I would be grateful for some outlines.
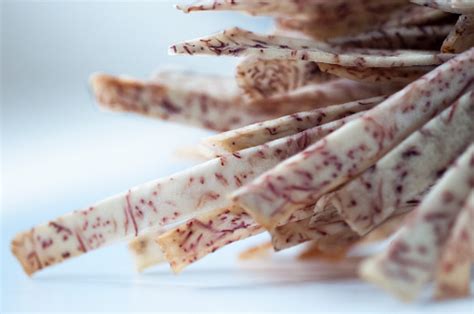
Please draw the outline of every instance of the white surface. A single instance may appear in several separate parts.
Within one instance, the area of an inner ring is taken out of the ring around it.
[[[232,73],[235,59],[172,57],[166,56],[166,48],[171,42],[206,34],[229,26],[238,25],[261,31],[270,28],[268,20],[223,13],[185,15],[174,10],[169,2],[106,2],[8,1],[3,3],[2,18],[2,158],[1,285],[1,311],[41,311],[45,312],[92,311],[248,311],[379,312],[474,313],[473,300],[438,303],[426,300],[413,305],[403,304],[370,285],[354,280],[320,281],[314,266],[295,264],[288,258],[281,258],[280,263],[252,265],[237,265],[236,254],[248,243],[237,243],[197,263],[178,276],[173,275],[167,266],[160,266],[144,274],[136,274],[125,246],[119,245],[91,253],[40,273],[32,279],[27,278],[9,252],[9,241],[15,233],[66,212],[84,206],[134,185],[187,167],[192,163],[174,158],[175,149],[196,143],[206,132],[134,116],[104,113],[97,110],[87,88],[87,79],[90,73],[100,71],[146,77],[159,65],[173,63],[203,71]]]

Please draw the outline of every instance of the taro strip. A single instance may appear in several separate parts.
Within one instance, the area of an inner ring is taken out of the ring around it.
[[[263,99],[259,99],[249,102],[247,106],[252,106],[259,109],[281,115],[285,115],[333,105],[340,104],[362,99],[378,96],[391,94],[400,89],[399,85],[385,84],[370,84],[344,79],[337,79],[324,83],[307,85],[291,91],[287,93],[274,95]]]
[[[266,230],[259,225],[242,209],[238,207],[231,207],[212,211],[194,218],[184,224],[172,229],[164,234],[158,237],[158,242],[172,268],[175,272],[179,272],[185,267],[211,253],[233,242],[247,238],[265,231]],[[312,209],[312,205],[299,210],[289,219],[299,219],[311,215]]]
[[[184,88],[177,86],[169,86],[154,81],[147,82],[104,75],[95,75],[92,79],[92,86],[99,104],[104,108],[114,111],[120,111],[133,112],[152,117],[183,123],[214,130],[223,131],[275,117],[272,113],[259,111],[253,108],[243,106],[243,100],[231,93],[229,97],[213,95],[200,88],[189,88],[189,84],[185,84]]]
[[[368,168],[395,146],[423,125],[434,115],[441,111],[469,89],[474,80],[474,48],[451,60],[409,85],[366,113],[361,117],[350,122],[309,147],[304,151],[290,158],[238,190],[233,195],[234,200],[253,215],[257,222],[270,229],[290,215],[292,211],[303,205],[316,202],[318,198],[354,177]]]
[[[390,17],[383,25],[383,27],[405,26],[422,25],[432,25],[441,24],[453,21],[456,17],[455,15],[431,8],[417,5],[410,5],[399,9],[393,13]]]
[[[432,50],[438,50],[444,40],[452,28],[452,25],[426,25],[416,26],[403,26],[383,28],[376,30],[351,36],[334,38],[328,41],[331,45],[347,48],[366,48],[389,49],[409,49]]]
[[[406,67],[384,68],[353,67],[346,67],[338,65],[319,63],[318,65],[322,72],[335,75],[344,78],[366,83],[372,83],[385,84],[389,83],[396,84],[405,85],[415,80],[434,69],[434,66],[418,66]]]
[[[282,137],[283,136],[291,135],[304,130],[292,130],[288,129],[283,132],[288,134],[276,133],[271,133],[271,129],[266,129],[267,133],[262,134],[257,137],[249,138],[239,137],[231,142],[229,146],[222,146],[222,142],[210,142],[216,139],[217,136],[213,138],[208,138],[203,144],[208,146],[215,155],[232,152],[236,151],[237,146],[243,146],[238,150],[264,144],[268,142]],[[346,117],[311,128],[319,140],[320,139],[346,124],[350,121],[362,116],[363,112],[359,112]],[[221,140],[222,138],[217,138],[217,140]]]
[[[12,243],[12,250],[23,266],[26,273],[31,274],[43,268],[120,240],[125,240],[176,222],[182,221],[197,214],[218,208],[225,208],[231,206],[231,200],[227,198],[228,193],[245,184],[256,176],[294,154],[301,151],[319,139],[318,131],[310,129],[300,133],[273,141],[269,143],[219,157],[168,177],[162,178],[131,189],[127,192],[112,197],[83,210],[73,212],[19,234],[15,238]]]
[[[360,273],[363,278],[380,286],[404,300],[411,300],[415,298],[426,283],[431,279],[435,272],[442,248],[447,239],[458,214],[461,210],[473,187],[474,177],[474,145],[471,145],[456,161],[454,165],[450,168],[424,199],[411,218],[385,251],[380,254],[370,258],[363,262],[360,269]]]
[[[324,82],[335,78],[334,76],[320,71],[318,65],[314,62],[310,62],[290,60],[275,60],[261,59],[254,57],[249,57],[240,62],[236,69],[236,80],[238,85],[249,99],[259,99],[268,97],[272,95],[285,93],[305,85]]]
[[[436,275],[435,274],[436,290],[435,295],[437,299],[465,297],[469,296],[470,290],[470,280],[471,266],[470,253],[474,252],[474,234],[473,230],[474,222],[474,190],[471,190],[470,195],[463,209],[457,218],[449,238],[441,254],[441,258],[438,264]]]
[[[350,225],[352,229],[361,235],[365,234],[392,214],[396,208],[418,202],[420,196],[434,184],[449,165],[469,144],[472,140],[474,132],[474,124],[472,120],[474,113],[474,91],[463,96],[457,101],[411,135],[361,175],[336,191],[320,199],[317,206],[326,207],[335,207],[344,220]]]
[[[427,6],[432,8],[439,9],[446,12],[462,14],[474,14],[474,2],[471,0],[411,0],[411,2],[421,5]]]
[[[283,37],[272,35],[261,35],[238,28],[231,28],[210,36],[200,38],[177,44],[170,47],[170,52],[175,54],[202,55],[208,55],[219,56],[223,55],[240,56],[255,56],[268,59],[282,59],[310,61],[348,66],[387,67],[414,66],[419,65],[435,65],[440,64],[452,57],[452,55],[431,51],[397,50],[380,50],[360,49],[342,50],[315,42],[299,39]]]
[[[265,143],[272,140],[300,132],[306,129],[317,126],[321,126],[330,122],[335,121],[372,108],[388,97],[382,96],[352,102],[344,104],[336,105],[305,112],[301,112],[271,120],[266,121],[250,125],[242,128],[229,131],[209,137],[203,143],[212,148],[219,153],[225,151],[232,152]]]
[[[147,233],[132,240],[129,244],[129,249],[135,261],[136,269],[140,272],[151,266],[161,263],[166,262],[166,259],[161,249],[155,240],[157,237],[163,233],[163,231],[158,231]]]
[[[474,46],[474,15],[461,15],[456,24],[448,36],[443,43],[440,51],[447,53],[459,53],[464,51]]]

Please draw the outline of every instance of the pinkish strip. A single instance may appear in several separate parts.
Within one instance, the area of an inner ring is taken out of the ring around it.
[[[404,300],[412,300],[417,297],[424,286],[433,276],[444,245],[448,238],[456,219],[474,186],[474,143],[459,157],[455,163],[429,193],[417,209],[415,213],[384,252],[363,262],[360,269],[361,277],[380,286]]]
[[[421,5],[426,6],[437,9],[447,12],[461,14],[474,14],[474,2],[471,0],[411,0],[411,2]]]
[[[464,51],[474,46],[474,15],[461,15],[456,24],[451,31],[443,43],[440,51],[447,53],[459,53]]]
[[[234,193],[233,198],[238,204],[248,210],[260,224],[270,229],[290,215],[293,210],[305,204],[314,203],[324,194],[353,178],[371,166],[413,132],[422,126],[434,115],[443,110],[456,99],[470,89],[474,81],[474,71],[470,71],[474,65],[474,48],[473,48],[439,67],[406,87],[366,113],[362,117],[350,122],[309,147],[304,151],[281,163]]]

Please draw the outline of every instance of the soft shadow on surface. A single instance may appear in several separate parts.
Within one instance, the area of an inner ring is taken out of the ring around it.
[[[116,285],[127,286],[144,286],[204,289],[229,288],[237,289],[242,288],[274,287],[306,284],[310,282],[331,282],[350,281],[356,279],[357,260],[352,260],[335,263],[328,263],[312,261],[307,262],[289,261],[282,261],[278,262],[267,260],[241,263],[241,267],[235,266],[212,268],[204,268],[185,269],[181,274],[175,274],[167,268],[161,267],[139,274],[132,275],[124,274],[106,274],[102,273],[92,274],[73,274],[69,273],[41,275],[33,280],[40,282],[76,284],[75,283]]]

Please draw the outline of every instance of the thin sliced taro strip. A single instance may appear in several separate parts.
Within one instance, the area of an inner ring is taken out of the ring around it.
[[[256,221],[268,229],[272,229],[276,225],[290,215],[292,211],[303,205],[315,202],[323,195],[351,179],[371,166],[398,144],[428,121],[432,116],[441,111],[469,89],[474,81],[474,48],[451,60],[409,85],[366,113],[360,118],[354,120],[335,131],[302,152],[286,160],[240,189],[233,193],[233,200],[252,214]]]
[[[225,0],[199,0],[188,4],[180,4],[176,7],[185,13],[189,13],[199,11],[244,11],[253,15],[267,15],[271,16],[288,15],[292,16],[305,15],[309,15],[317,17],[330,16],[337,16],[341,19],[345,18],[348,14],[353,14],[359,12],[364,12],[368,13],[375,10],[382,12],[407,3],[403,0],[391,0],[382,2],[375,0],[353,0],[349,2],[342,0],[325,1],[315,0],[298,1],[292,0],[266,1],[242,0],[233,1]],[[345,12],[341,14],[341,7],[344,7]]]
[[[319,207],[335,208],[341,216],[351,227],[355,231],[362,236],[394,213],[395,209],[418,202],[420,198],[438,179],[443,172],[465,149],[471,143],[474,132],[474,124],[472,120],[474,113],[474,92],[472,91],[463,96],[417,131],[412,134],[377,162],[374,166],[369,168],[359,176],[334,192],[324,196],[317,203]]]
[[[416,5],[410,5],[403,7],[393,13],[389,19],[383,24],[383,27],[405,26],[420,25],[431,25],[447,23],[451,22],[456,16],[452,14],[435,9],[427,7]]]
[[[345,222],[341,221],[314,224],[310,224],[311,218],[307,218],[297,221],[288,223],[278,227],[270,231],[272,238],[272,244],[275,250],[278,251],[283,250],[308,241],[316,241],[320,249],[325,250],[342,247],[352,244],[360,238],[357,234],[353,232]]]
[[[303,150],[309,145],[319,140],[320,136],[317,130],[308,129],[300,133],[273,141],[269,143],[219,157],[170,176],[146,183],[131,189],[127,192],[112,197],[83,210],[76,211],[35,227],[30,230],[17,234],[12,242],[12,250],[28,275],[39,270],[70,258],[121,240],[126,240],[189,218],[201,213],[218,208],[225,208],[231,206],[231,200],[227,197],[228,193],[235,190],[248,182],[261,173],[273,167],[290,156]]]
[[[237,56],[255,56],[268,59],[282,59],[310,61],[348,66],[387,67],[429,65],[438,65],[449,59],[452,55],[428,51],[402,50],[380,50],[360,49],[342,50],[315,42],[311,43],[306,40],[258,34],[238,28],[231,28],[216,34],[177,44],[170,47],[170,52],[174,54],[203,55],[209,55],[220,56],[224,55]]]
[[[399,84],[371,84],[353,81],[346,79],[337,79],[324,83],[314,84],[303,86],[297,89],[284,94],[273,95],[264,99],[259,99],[249,102],[248,105],[263,110],[284,115],[340,104],[373,97],[392,94],[400,89]]]
[[[328,43],[332,45],[347,48],[363,48],[386,49],[409,49],[432,50],[438,50],[446,37],[452,29],[452,25],[421,25],[389,27],[375,30],[351,36],[339,37],[328,40]]]
[[[236,241],[250,237],[265,231],[266,230],[256,223],[243,209],[236,207],[218,209],[194,218],[185,223],[170,230],[156,239],[172,269],[176,272],[180,272],[182,269],[209,254],[223,247]],[[313,205],[296,211],[294,216],[289,219],[299,219],[311,215]]]
[[[448,240],[443,249],[435,277],[435,297],[438,299],[448,299],[453,298],[466,297],[470,295],[471,252],[474,252],[474,233],[472,228],[474,221],[474,189],[473,189],[462,210],[459,214],[457,218]]]
[[[474,12],[473,15],[464,15],[460,16],[456,24],[443,43],[440,51],[447,53],[459,53],[464,51],[468,49],[474,45]]]
[[[397,235],[386,250],[379,254],[364,261],[360,268],[360,274],[363,279],[374,283],[400,298],[409,301],[417,297],[422,288],[433,277],[443,247],[446,242],[455,221],[470,193],[474,179],[474,145],[471,145],[457,160],[455,164],[450,168],[424,199],[411,218]]]
[[[474,14],[474,2],[471,0],[411,0],[411,2],[421,5],[426,6],[437,9],[447,12],[451,13],[464,14]]]
[[[419,78],[434,69],[434,66],[417,66],[405,67],[383,68],[355,67],[346,67],[338,65],[319,63],[318,65],[322,72],[335,75],[344,78],[366,83],[388,84],[386,83],[405,85]]]
[[[268,97],[272,95],[285,93],[306,85],[324,82],[334,79],[334,76],[320,71],[318,65],[314,62],[310,62],[291,60],[274,60],[262,59],[255,57],[249,57],[244,59],[237,65],[236,72],[236,82],[246,96],[252,99],[259,99]]]
[[[130,242],[128,246],[130,252],[133,257],[134,261],[137,271],[141,272],[147,268],[158,264],[166,262],[166,259],[158,244],[156,243],[155,239],[165,231],[158,231],[147,233],[134,239]]]
[[[143,115],[191,125],[213,130],[222,131],[265,120],[276,116],[269,112],[258,111],[253,108],[243,106],[243,100],[233,94],[227,95],[230,97],[214,96],[198,88],[190,88],[190,84],[184,84],[184,88],[177,86],[169,86],[154,81],[146,82],[100,74],[92,77],[91,81],[94,92],[99,104],[103,108],[114,111],[122,111],[138,113]],[[196,87],[201,84],[195,83]]]
[[[356,101],[338,105],[330,106],[306,112],[301,112],[271,120],[265,121],[215,135],[204,140],[203,144],[211,148],[218,153],[226,151],[233,152],[250,147],[266,143],[272,140],[297,133],[312,127],[321,126],[330,122],[335,121],[372,108],[386,99],[386,96],[380,96]]]

